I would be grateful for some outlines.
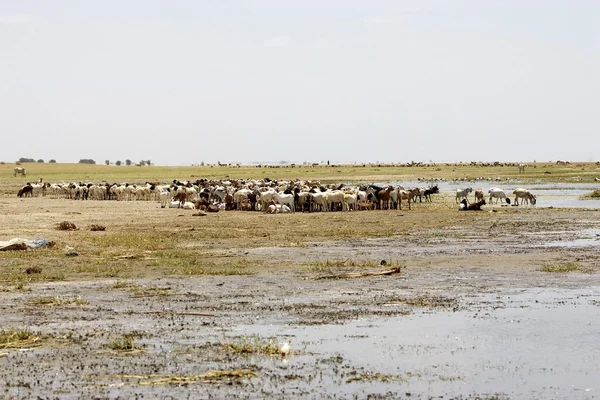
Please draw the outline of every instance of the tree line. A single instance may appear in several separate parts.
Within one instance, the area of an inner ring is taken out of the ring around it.
[[[146,160],[141,160],[137,163],[134,164],[129,158],[123,163],[127,166],[135,165],[138,166],[151,166],[153,165],[150,159]],[[34,158],[28,158],[22,157],[15,163],[18,165],[25,163],[44,163],[44,160],[42,159],[35,160]],[[94,165],[96,164],[95,160],[91,159],[80,159],[78,163],[83,164],[89,164]],[[119,160],[115,162],[114,161],[114,165],[119,166],[123,165],[122,161]],[[56,163],[56,159],[50,159],[48,163]],[[105,160],[105,165],[109,165],[111,164],[110,160]]]

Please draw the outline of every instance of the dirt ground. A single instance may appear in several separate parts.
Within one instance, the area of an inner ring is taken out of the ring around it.
[[[600,398],[598,340],[587,340],[600,334],[600,285],[599,264],[600,211],[525,207],[489,207],[483,212],[458,212],[453,204],[413,210],[348,213],[277,215],[231,212],[193,218],[191,210],[160,209],[155,202],[78,202],[61,199],[0,198],[0,239],[43,237],[56,242],[54,248],[0,253],[3,286],[0,295],[0,330],[28,330],[29,339],[0,341],[0,397],[10,399],[248,398],[299,399],[339,398],[408,399],[585,399]],[[400,267],[400,274],[324,279],[349,272],[372,273]],[[71,220],[81,229],[69,232],[54,229],[59,221]],[[25,268],[38,265],[44,270],[39,276],[25,274]],[[176,253],[155,246],[152,237],[169,247],[176,243]],[[106,225],[106,232],[89,232],[90,224]],[[282,357],[278,349],[284,342],[290,343],[290,353]],[[570,336],[558,340],[560,329],[569,329]],[[72,247],[79,255],[68,257],[66,246]],[[127,231],[141,240],[128,242]],[[513,328],[515,319],[522,327]]]

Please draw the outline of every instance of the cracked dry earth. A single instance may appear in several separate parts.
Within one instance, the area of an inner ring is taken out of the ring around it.
[[[503,220],[470,222],[464,219],[451,228],[431,229],[425,224],[405,235],[320,241],[293,247],[228,247],[219,250],[242,257],[249,265],[275,259],[280,268],[264,268],[251,275],[154,276],[126,279],[96,279],[31,283],[28,290],[6,290],[0,293],[0,322],[2,329],[28,328],[38,339],[17,347],[0,349],[0,397],[8,399],[131,399],[142,398],[175,399],[233,398],[248,399],[366,399],[600,399],[600,305],[599,251],[600,213],[596,211],[538,209],[512,213]],[[318,279],[350,272],[376,272],[400,265],[400,274],[331,279]],[[322,260],[362,260],[386,260],[383,265],[342,262],[328,264]],[[545,267],[576,265],[570,272],[552,272]],[[290,353],[282,357],[277,349],[284,341],[290,344]],[[298,260],[318,263],[318,268],[298,267]],[[63,303],[41,304],[39,298],[64,299]],[[132,339],[129,347],[114,345],[125,337]]]

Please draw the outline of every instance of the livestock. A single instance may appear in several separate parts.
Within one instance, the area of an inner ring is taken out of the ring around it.
[[[26,196],[32,197],[33,195],[33,188],[31,184],[32,183],[27,183],[26,185],[21,188],[18,192],[17,196],[20,197],[28,197]]]
[[[401,211],[402,207],[402,199],[407,199],[409,211],[411,208],[411,203],[418,188],[414,188],[410,190],[405,190],[398,187],[397,190],[398,207]]]
[[[524,173],[526,166],[527,165],[522,163],[518,165],[519,171],[519,173]]]
[[[434,194],[439,193],[439,187],[436,185],[430,187],[425,189],[422,194],[425,197],[426,201],[431,202],[431,194]],[[419,196],[420,198],[420,202],[421,200],[421,196]]]
[[[354,211],[358,210],[357,209],[357,205],[358,199],[357,194],[346,193],[345,195],[344,193],[344,207],[345,211],[350,211],[351,208]]]
[[[180,204],[180,206],[183,206],[187,199],[187,193],[184,189],[183,191],[180,191],[173,196],[173,201],[178,201]]]
[[[510,199],[508,198],[503,190],[499,188],[493,187],[488,190],[489,198],[489,203],[493,205],[493,200],[495,198],[497,204],[500,199],[505,199],[506,203],[510,205]]]
[[[459,203],[459,201],[464,200],[462,199],[467,200],[468,194],[472,192],[473,191],[471,187],[466,187],[468,188],[461,189],[457,189],[456,192],[456,202]]]
[[[388,187],[379,191],[377,197],[379,201],[379,209],[387,209],[391,208],[389,203],[391,198],[391,192],[395,189],[391,186]]]
[[[25,177],[26,175],[26,169],[23,167],[15,167],[13,171],[13,176],[15,177],[18,175]]]
[[[519,205],[519,201],[517,200],[521,199],[521,205],[525,203],[533,205],[537,204],[536,203],[536,197],[532,194],[531,194],[529,190],[522,188],[518,188],[513,191],[514,196],[515,194],[515,199],[514,201],[516,205]]]
[[[479,188],[477,189],[476,189],[474,193],[475,197],[475,201],[477,202],[483,200],[484,200],[484,194],[483,189]]]
[[[170,200],[171,196],[170,191],[168,190],[164,190],[160,192],[159,197],[161,208],[165,208],[168,204]]]
[[[177,201],[172,201],[170,202],[169,203],[169,208],[179,208],[190,209],[194,209],[196,208],[196,204],[191,202],[185,202],[182,204],[181,202]]]
[[[295,212],[294,199],[294,195],[290,193],[283,193],[273,192],[273,197],[279,204],[288,206],[292,213]]]
[[[475,203],[469,204],[467,200],[468,199],[463,199],[461,202],[459,209],[461,211],[477,211],[481,210],[481,207],[486,204],[485,199],[483,199]]]

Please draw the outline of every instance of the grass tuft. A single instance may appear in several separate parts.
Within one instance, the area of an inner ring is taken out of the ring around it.
[[[555,273],[566,273],[576,271],[588,271],[580,266],[580,265],[572,263],[565,263],[563,264],[545,264],[541,267],[540,271],[544,272]]]
[[[26,329],[18,330],[13,328],[6,330],[0,330],[0,349],[16,348],[20,348],[38,346],[39,337],[34,335],[32,331]]]
[[[230,352],[236,354],[245,354],[243,355],[251,354],[274,355],[280,355],[280,350],[274,338],[261,338],[257,336],[243,336],[232,342],[222,343],[223,347]]]
[[[125,334],[121,337],[116,339],[109,344],[109,346],[112,350],[122,352],[130,352],[143,349],[135,344],[134,335],[130,334]]]

